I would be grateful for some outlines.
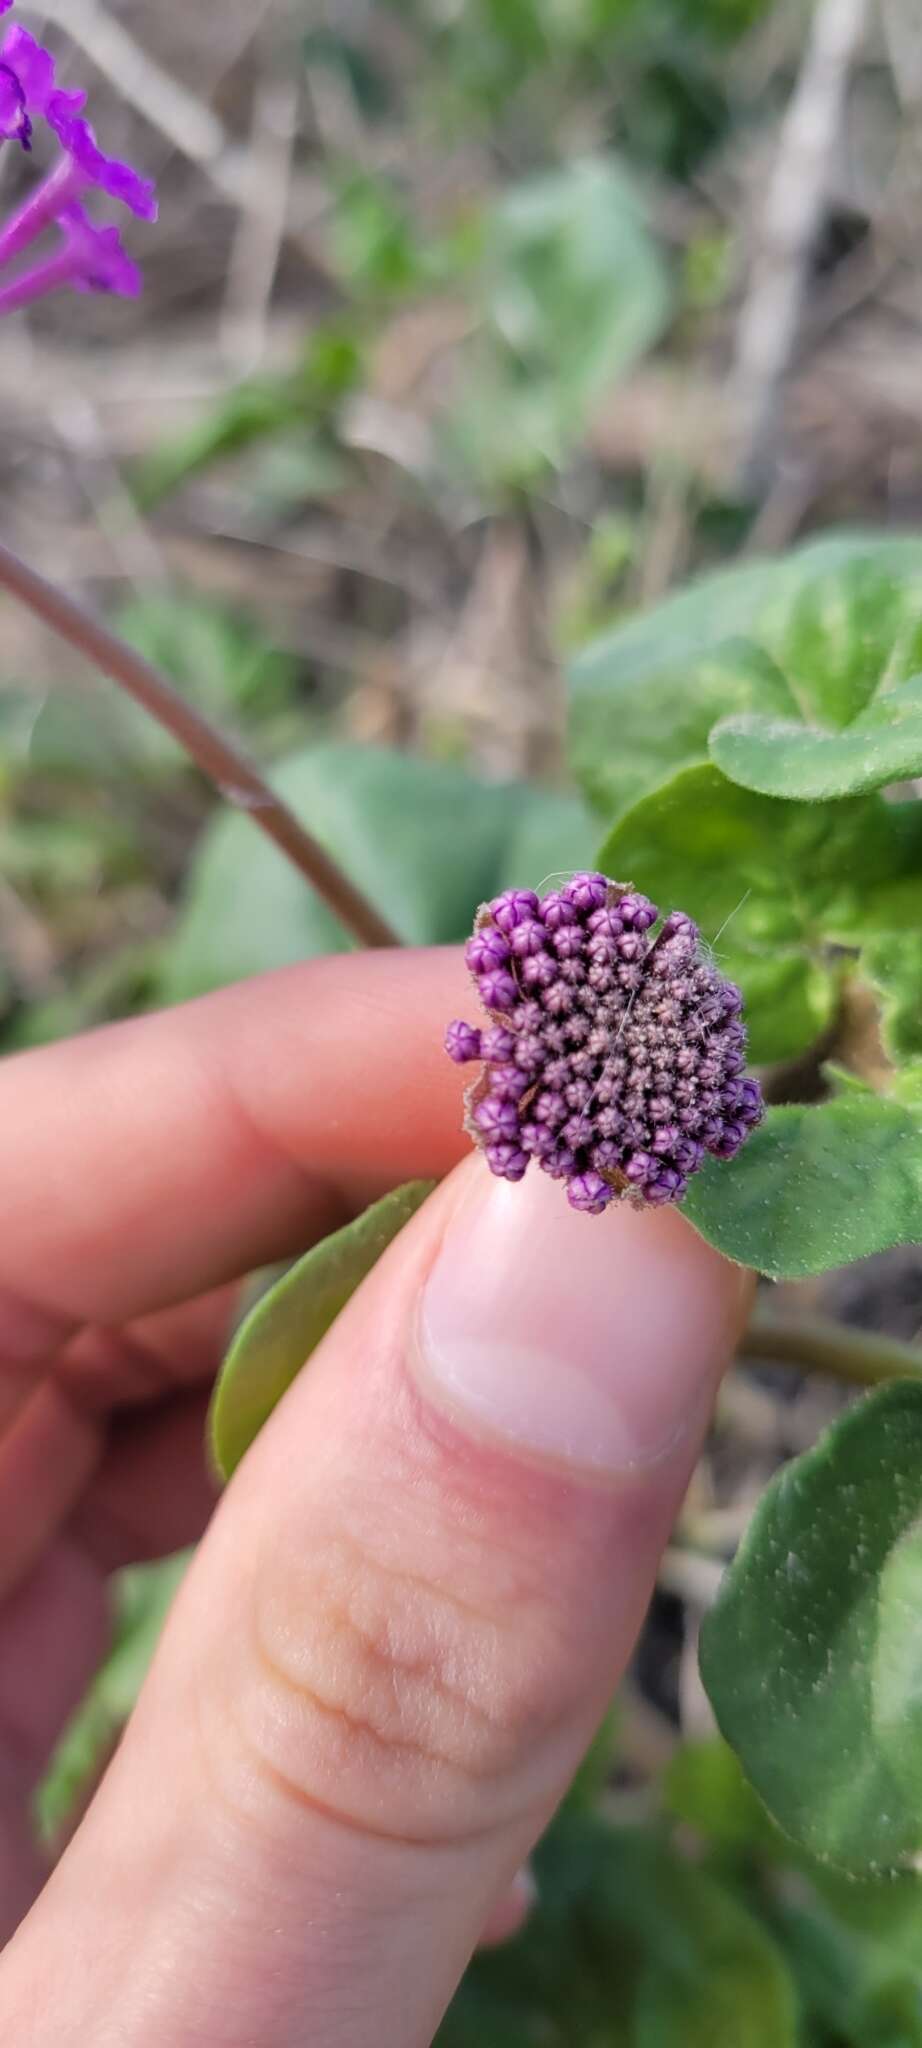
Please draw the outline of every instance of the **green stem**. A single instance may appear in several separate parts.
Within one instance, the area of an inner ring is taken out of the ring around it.
[[[6,589],[85,658],[94,663],[175,738],[227,802],[247,814],[305,878],[354,938],[367,947],[390,947],[402,943],[394,931],[281,800],[242,749],[184,699],[163,674],[100,621],[26,565],[0,541],[0,588]]]
[[[740,1341],[738,1355],[743,1363],[757,1360],[790,1366],[803,1372],[819,1371],[856,1386],[873,1387],[895,1378],[922,1378],[922,1350],[902,1341],[841,1324],[833,1318],[781,1316],[766,1308],[757,1307]]]

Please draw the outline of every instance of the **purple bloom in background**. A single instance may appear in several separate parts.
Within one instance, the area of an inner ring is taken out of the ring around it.
[[[742,1077],[745,1032],[739,1018],[742,997],[702,953],[697,928],[686,914],[676,910],[661,922],[657,907],[637,892],[597,874],[578,874],[567,886],[540,899],[528,891],[509,891],[480,911],[465,956],[491,1025],[484,1033],[458,1020],[448,1027],[445,1049],[455,1061],[481,1061],[480,1074],[468,1092],[466,1128],[495,1174],[517,1182],[531,1163],[564,1183],[573,1208],[598,1215],[616,1198],[659,1207],[679,1201],[707,1155],[732,1158],[764,1113],[757,1081]]]
[[[28,273],[15,276],[0,289],[0,313],[11,311],[62,288],[136,296],[141,287],[140,272],[123,249],[116,229],[94,224],[78,202],[95,187],[149,222],[157,218],[155,186],[128,164],[105,155],[83,113],[87,95],[81,91],[65,91],[57,87],[54,54],[20,25],[12,25],[0,44],[0,141],[14,141],[31,150],[35,119],[43,118],[58,139],[62,152],[45,179],[28,194],[16,213],[0,229],[0,265],[7,266],[51,227],[62,231],[58,249]],[[0,15],[8,12],[13,0],[0,0]]]
[[[32,138],[32,122],[27,110],[26,95],[14,70],[0,60],[0,139],[17,142],[27,151],[31,150]]]
[[[99,149],[93,129],[74,109],[74,96],[54,92],[45,109],[47,118],[71,160],[74,173],[81,186],[95,186],[123,204],[140,217],[152,222],[158,217],[154,183],[120,160],[108,157]]]

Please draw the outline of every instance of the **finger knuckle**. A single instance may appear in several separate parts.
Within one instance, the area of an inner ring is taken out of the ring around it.
[[[544,1604],[522,1591],[483,1603],[462,1598],[427,1572],[395,1565],[341,1534],[314,1551],[309,1564],[255,1581],[249,1624],[248,1676],[237,1690],[237,1728],[249,1756],[292,1798],[383,1833],[451,1838],[496,1824],[562,1712],[561,1687],[553,1678],[566,1664]]]

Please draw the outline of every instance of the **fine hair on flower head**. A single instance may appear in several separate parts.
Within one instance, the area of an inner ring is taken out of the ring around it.
[[[656,1207],[680,1201],[707,1156],[730,1159],[763,1116],[759,1083],[744,1075],[746,1041],[740,992],[707,957],[695,922],[680,910],[661,919],[658,907],[631,887],[596,873],[581,873],[541,897],[532,890],[508,890],[479,912],[464,955],[490,1023],[487,1029],[456,1019],[447,1029],[444,1048],[457,1064],[481,1063],[481,1072],[467,1094],[465,1127],[495,1175],[518,1182],[532,1163],[564,1184],[572,1207],[596,1215],[620,1197]]]

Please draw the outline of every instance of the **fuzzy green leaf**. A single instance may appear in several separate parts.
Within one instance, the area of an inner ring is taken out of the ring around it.
[[[889,932],[870,942],[861,957],[862,967],[881,998],[882,1014],[882,1032],[885,1048],[894,1061],[913,1060],[922,1057],[922,939],[917,929],[900,932]]]
[[[820,1273],[896,1245],[917,1242],[922,1238],[922,1105],[853,1090],[817,1105],[790,1105],[772,1109],[731,1162],[709,1161],[693,1180],[682,1211],[705,1238],[732,1259],[780,1280]]]
[[[720,1726],[779,1826],[809,1852],[857,1875],[914,1866],[922,1853],[922,1543],[918,1528],[922,1502],[922,1386],[905,1381],[889,1385],[846,1412],[813,1449],[785,1468],[765,1493],[702,1633],[701,1668]]]
[[[213,1394],[209,1422],[210,1443],[215,1466],[227,1480],[262,1426],[353,1293],[394,1238],[432,1190],[432,1182],[412,1182],[384,1197],[351,1223],[313,1247],[259,1299],[239,1327],[222,1366]]]
[[[709,751],[717,766],[736,783],[771,796],[802,799],[839,797],[872,790],[922,773],[922,678],[918,678],[878,699],[846,728],[838,732],[790,720],[778,720],[752,713],[720,722],[710,736]]]
[[[885,675],[892,685],[922,667],[915,657],[920,571],[919,540],[854,534],[825,536],[778,558],[725,569],[703,577],[642,616],[627,619],[589,645],[571,665],[571,754],[576,775],[594,804],[611,818],[672,770],[706,756],[710,731],[720,718],[749,712],[839,726],[861,713]],[[726,643],[749,642],[748,651]]]

